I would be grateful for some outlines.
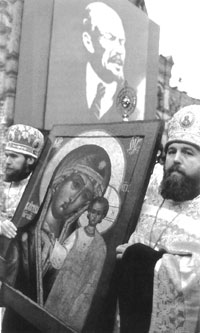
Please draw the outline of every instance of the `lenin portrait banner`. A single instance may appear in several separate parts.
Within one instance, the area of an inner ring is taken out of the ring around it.
[[[29,123],[38,128],[50,130],[54,124],[106,123],[148,119],[155,119],[157,93],[158,55],[159,27],[148,18],[147,14],[127,0],[120,1],[110,0],[104,1],[80,0],[30,1],[25,0],[20,48],[19,71],[17,85],[14,120],[16,122]]]

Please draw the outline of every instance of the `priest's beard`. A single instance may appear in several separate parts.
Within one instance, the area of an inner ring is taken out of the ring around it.
[[[27,165],[27,161],[25,159],[23,167],[19,170],[13,170],[8,173],[5,170],[5,179],[3,179],[7,182],[18,182],[28,177],[31,172],[31,171],[28,164]]]
[[[163,179],[160,186],[160,192],[163,198],[166,199],[170,199],[177,202],[183,202],[181,201],[191,200],[196,197],[199,193],[199,188],[197,188],[197,180],[196,178],[192,178],[186,175],[181,171],[180,171],[178,166],[175,165],[166,171],[165,169]],[[178,174],[174,174],[171,172],[176,171],[180,173]]]

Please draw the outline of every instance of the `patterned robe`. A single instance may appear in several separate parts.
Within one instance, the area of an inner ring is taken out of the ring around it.
[[[2,210],[0,214],[0,221],[3,221],[5,218],[12,219],[13,216],[18,205],[20,201],[24,191],[28,183],[30,177],[27,178],[22,180],[18,182],[4,182],[3,187],[3,191]]]
[[[14,214],[23,194],[26,187],[30,178],[30,176],[18,182],[4,182],[3,201],[2,210],[0,213],[0,222],[2,222],[6,219],[12,220]],[[19,265],[19,258],[21,250],[19,247],[19,242],[17,238],[13,239],[11,245],[8,250],[7,255],[7,271],[6,282],[12,285],[15,283]],[[3,246],[3,242],[2,244],[1,242],[0,247]]]
[[[158,188],[162,175],[161,166],[157,165],[151,178],[136,230],[131,236],[129,240],[130,244],[142,243],[156,250],[165,250],[166,252],[156,263],[154,271],[153,308],[151,318],[150,333],[158,333],[162,332],[175,333],[187,333],[200,332],[200,228],[200,195],[191,200],[179,203],[163,199],[158,192]]]

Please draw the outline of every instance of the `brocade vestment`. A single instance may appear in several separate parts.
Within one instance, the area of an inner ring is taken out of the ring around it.
[[[151,318],[150,333],[158,333],[162,332],[175,333],[187,333],[200,332],[200,227],[200,195],[192,200],[181,202],[175,202],[171,200],[163,200],[158,190],[163,171],[160,172],[160,165],[156,165],[147,192],[136,229],[129,239],[130,244],[142,243],[150,247],[155,250],[163,250],[167,252],[157,261],[154,270],[153,301],[153,305]]]

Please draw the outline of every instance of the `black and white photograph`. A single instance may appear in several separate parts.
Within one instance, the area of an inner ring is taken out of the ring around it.
[[[0,333],[200,333],[200,116],[199,65],[200,51],[198,40],[200,2],[195,0],[75,0],[0,0]]]

